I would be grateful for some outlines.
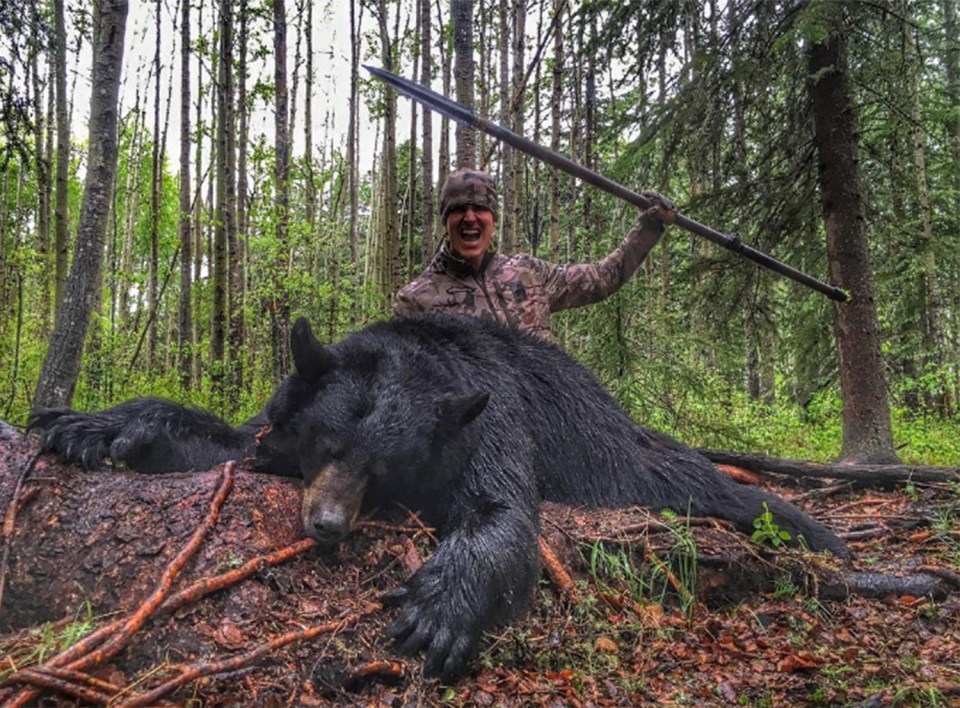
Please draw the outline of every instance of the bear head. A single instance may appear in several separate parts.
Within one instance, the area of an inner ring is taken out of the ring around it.
[[[298,318],[291,332],[291,347],[296,370],[282,384],[266,407],[271,427],[269,444],[298,466],[305,485],[301,514],[305,533],[325,544],[334,544],[347,535],[363,506],[398,503],[433,516],[443,511],[443,490],[453,481],[469,455],[478,433],[470,425],[486,408],[490,394],[473,392],[441,394],[419,384],[408,359],[372,334],[353,335],[331,348],[324,347],[313,335],[307,319]]]

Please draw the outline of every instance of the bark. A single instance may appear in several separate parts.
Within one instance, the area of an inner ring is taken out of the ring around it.
[[[99,290],[103,246],[117,164],[118,97],[121,71],[127,10],[127,0],[105,0],[98,5],[94,23],[95,37],[91,92],[89,151],[87,174],[78,225],[76,250],[59,316],[49,342],[32,406],[37,407],[69,406],[79,374],[85,336]]]
[[[314,243],[314,237],[317,203],[317,193],[314,175],[313,139],[312,130],[312,99],[314,76],[312,35],[313,31],[313,3],[308,1],[306,9],[305,31],[306,43],[306,57],[304,103],[304,148],[306,217],[308,232],[308,243]]]
[[[216,406],[223,406],[226,396],[227,338],[229,298],[228,261],[230,208],[228,195],[229,189],[228,157],[230,148],[228,137],[230,118],[228,87],[232,74],[232,49],[231,44],[232,0],[222,0],[219,4],[218,32],[219,36],[218,57],[218,76],[216,90],[216,212],[212,266],[213,300],[211,343],[211,378]]]
[[[924,368],[923,373],[940,372],[941,381],[938,392],[927,396],[926,405],[943,416],[950,415],[946,382],[942,380],[943,367],[946,361],[942,306],[943,301],[937,250],[934,236],[933,215],[928,180],[925,119],[921,104],[920,65],[922,61],[917,43],[918,39],[908,20],[910,8],[904,0],[898,8],[905,20],[902,25],[906,90],[910,107],[910,126],[914,173],[915,214],[920,228],[917,250],[924,263],[923,277],[918,279],[921,314],[921,331],[924,347],[924,354],[919,362]]]
[[[431,261],[435,250],[434,237],[434,222],[436,218],[434,206],[433,161],[432,111],[425,109],[422,113],[421,152],[421,203],[423,231],[422,250],[422,263],[424,267]],[[422,59],[421,70],[421,83],[430,89],[433,77],[432,46],[432,21],[430,9],[430,0],[419,0],[421,19],[420,51]]]
[[[180,108],[179,204],[180,266],[180,297],[178,313],[178,367],[181,385],[184,389],[189,389],[192,366],[192,314],[191,310],[192,288],[191,268],[193,251],[191,213],[190,132],[190,1],[181,0],[181,51],[180,73],[181,85]]]
[[[249,121],[247,99],[247,85],[248,71],[247,66],[249,9],[247,0],[241,0],[239,7],[239,35],[238,39],[239,55],[237,66],[236,89],[237,93],[238,129],[236,144],[237,165],[236,176],[236,199],[235,239],[237,250],[235,257],[235,264],[238,272],[234,273],[231,295],[234,300],[232,331],[236,333],[240,343],[247,341],[248,332],[242,314],[249,293],[248,274],[250,223],[247,205],[248,197],[248,180],[247,153],[249,142]],[[256,366],[250,359],[244,361],[240,352],[235,351],[243,367]]]
[[[358,137],[358,80],[360,39],[358,21],[356,15],[356,0],[350,0],[351,65],[349,123],[347,141],[347,157],[349,173],[350,195],[349,240],[351,260],[356,270],[359,266],[359,202],[357,141]]]
[[[135,309],[130,303],[131,298],[134,254],[134,228],[138,211],[141,188],[141,177],[142,119],[142,113],[140,109],[141,94],[139,84],[136,90],[133,111],[134,120],[128,153],[128,166],[126,183],[124,187],[125,202],[124,227],[117,282],[121,327],[128,330],[131,312]]]
[[[417,145],[418,125],[418,105],[415,101],[410,104],[411,111],[408,142],[409,150],[409,156],[404,202],[402,212],[405,221],[404,228],[406,235],[403,250],[403,282],[398,284],[398,288],[413,279],[416,274],[414,270],[414,262],[418,260],[417,256],[414,252],[414,231],[417,218],[417,171],[418,151]],[[413,65],[410,72],[415,77],[420,75],[420,60],[429,61],[429,57],[423,57],[414,49]],[[415,8],[414,17],[415,28],[413,37],[419,37],[421,32],[421,17]],[[405,28],[404,35],[408,34],[408,28]],[[426,108],[423,112],[429,112]]]
[[[451,95],[452,71],[451,60],[452,50],[452,37],[448,27],[443,24],[443,15],[440,5],[440,0],[436,0],[437,14],[440,25],[440,29],[438,41],[438,50],[440,55],[442,75],[442,93],[446,96]],[[440,143],[438,151],[439,166],[436,186],[440,189],[450,170],[451,163],[450,144],[450,119],[445,116],[441,118],[440,133]],[[445,231],[445,226],[441,224],[441,231]]]
[[[826,233],[830,281],[851,293],[852,302],[834,305],[834,325],[839,361],[841,392],[843,400],[843,428],[842,459],[862,463],[883,463],[899,461],[893,445],[888,397],[880,346],[880,336],[860,184],[856,111],[852,99],[842,29],[838,27],[840,7],[827,2],[826,7],[836,16],[827,39],[811,44],[808,50],[809,94],[813,109],[816,148],[819,156],[820,188]]]
[[[385,88],[385,100],[383,150],[380,167],[382,172],[380,205],[381,213],[380,241],[382,257],[382,271],[379,279],[384,303],[388,303],[403,283],[403,243],[401,237],[397,205],[398,191],[396,135],[397,107],[396,91]],[[393,72],[393,44],[388,25],[388,4],[382,0],[377,4],[377,18],[380,38],[382,59],[387,70]]]
[[[505,143],[501,143],[500,177],[501,191],[499,238],[501,250],[508,255],[512,252],[514,239],[514,200],[513,164],[515,157],[513,148]],[[510,79],[510,70],[511,28],[509,8],[509,0],[499,0],[499,73],[500,95],[500,120],[502,125],[512,127],[511,99],[512,89]]]
[[[36,223],[36,243],[37,251],[44,265],[39,292],[41,319],[41,331],[48,332],[51,312],[51,303],[50,299],[51,283],[46,278],[52,271],[51,267],[54,263],[50,234],[51,198],[50,183],[50,156],[45,148],[44,133],[47,118],[43,113],[42,88],[38,58],[41,48],[41,21],[39,5],[32,5],[32,26],[33,40],[30,52],[30,67],[29,72],[33,98],[34,162],[37,200]],[[53,308],[59,308],[60,302],[53,302]]]
[[[278,257],[273,269],[274,293],[270,306],[273,361],[273,378],[278,381],[290,368],[290,357],[288,343],[289,303],[284,285],[287,268],[288,231],[290,196],[289,191],[289,161],[290,155],[289,132],[289,114],[287,86],[286,36],[287,30],[284,0],[273,0],[274,42],[275,126],[275,235]]]
[[[200,130],[204,123],[204,101],[203,82],[204,66],[202,57],[197,55],[197,99],[195,105],[195,123],[197,131],[195,150],[194,169],[196,197],[193,202],[193,269],[192,282],[200,283],[201,268],[203,260],[205,227],[202,219],[204,199],[201,197],[204,177],[203,166],[203,134]],[[192,305],[192,329],[190,334],[192,359],[191,382],[196,386],[200,381],[203,362],[203,353],[200,349],[202,313],[203,309],[200,296],[194,295]],[[202,37],[203,29],[202,3],[197,14],[197,35]],[[208,192],[213,182],[208,178],[207,185]],[[211,113],[213,97],[210,95]]]
[[[55,39],[54,46],[54,60],[57,138],[57,163],[55,187],[55,229],[54,246],[56,254],[56,275],[55,302],[62,302],[67,277],[69,240],[68,235],[69,220],[68,203],[68,179],[70,163],[70,134],[66,74],[66,38],[64,8],[64,0],[54,0]]]
[[[456,100],[469,109],[474,110],[474,95],[475,71],[473,56],[473,0],[451,0],[451,18],[453,25],[455,60],[454,72],[455,78]],[[456,163],[458,168],[472,168],[476,166],[476,131],[458,123],[456,129]]]
[[[551,149],[559,154],[561,133],[561,113],[563,97],[564,47],[563,37],[564,25],[562,21],[557,21],[554,32],[552,81],[551,138]],[[550,170],[550,196],[549,257],[551,261],[558,262],[560,255],[560,177],[559,170]],[[554,0],[554,13],[559,16],[565,8],[565,0]]]
[[[225,190],[225,218],[227,257],[227,336],[229,345],[228,356],[228,380],[229,396],[234,396],[244,388],[244,377],[243,356],[245,337],[243,316],[245,271],[243,260],[243,251],[237,224],[237,179],[236,112],[234,66],[234,48],[233,29],[235,22],[233,1],[229,9],[229,25],[224,38],[225,51],[224,60],[230,63],[224,82],[225,112],[224,116],[225,130]]]
[[[527,80],[524,63],[526,35],[526,13],[524,0],[515,0],[513,10],[512,46],[513,56],[511,103],[511,123],[516,134],[525,136],[526,84]],[[512,165],[512,172],[508,178],[512,181],[513,202],[512,225],[512,238],[508,253],[521,249],[526,217],[526,157],[518,152],[513,154]]]
[[[152,370],[154,365],[158,338],[156,321],[159,292],[158,278],[159,264],[159,218],[163,171],[160,144],[160,94],[162,67],[161,62],[161,0],[155,0],[155,46],[153,67],[154,81],[152,156],[150,242],[148,268],[146,337],[147,341],[147,371]]]

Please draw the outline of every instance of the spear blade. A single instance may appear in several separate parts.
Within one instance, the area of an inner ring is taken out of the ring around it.
[[[640,194],[568,158],[489,120],[475,114],[465,106],[415,82],[378,67],[364,65],[365,69],[377,78],[407,97],[451,119],[492,136],[520,151],[592,185],[641,209],[648,209],[652,203]],[[839,302],[849,302],[850,294],[841,288],[821,281],[741,241],[739,237],[722,233],[677,212],[674,224],[754,262],[825,295],[830,299]]]

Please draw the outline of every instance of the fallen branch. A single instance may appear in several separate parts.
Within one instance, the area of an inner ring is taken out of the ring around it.
[[[699,449],[700,453],[717,464],[729,465],[759,472],[771,472],[801,478],[813,477],[818,478],[846,479],[874,483],[911,482],[939,482],[960,481],[960,470],[953,468],[900,464],[871,465],[865,464],[828,464],[773,458],[762,455]]]
[[[901,575],[889,573],[853,571],[843,574],[844,588],[833,588],[824,594],[828,597],[846,597],[850,595],[857,595],[869,598],[879,598],[890,596],[930,597],[939,600],[943,599],[953,591],[960,590],[960,586],[938,573],[923,572]]]

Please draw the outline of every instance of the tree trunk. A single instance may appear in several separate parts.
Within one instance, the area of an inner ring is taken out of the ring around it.
[[[237,248],[235,259],[237,269],[231,294],[234,303],[232,328],[242,345],[248,340],[247,323],[243,316],[244,307],[247,302],[249,291],[249,256],[250,220],[247,202],[248,198],[248,170],[249,120],[247,100],[247,81],[248,77],[247,58],[249,35],[249,10],[247,0],[241,0],[239,7],[239,35],[238,39],[239,57],[236,82],[238,119],[238,133],[236,143],[237,158],[235,239]],[[247,358],[243,359],[240,351],[236,352],[243,367],[256,367],[251,350],[246,352]]]
[[[225,219],[227,258],[227,335],[229,346],[227,354],[227,383],[230,397],[236,396],[244,388],[244,329],[243,314],[244,274],[243,251],[237,226],[237,180],[236,113],[234,66],[234,49],[233,28],[235,21],[233,2],[230,2],[228,24],[223,41],[225,49],[224,59],[230,63],[224,80],[225,165]]]
[[[855,107],[852,102],[846,57],[838,6],[824,3],[838,21],[830,23],[830,32],[825,40],[812,43],[808,49],[809,79],[808,89],[813,110],[816,146],[819,156],[820,186],[826,233],[830,280],[851,293],[852,302],[834,305],[834,326],[838,351],[843,412],[843,438],[841,458],[846,461],[865,463],[885,463],[899,460],[893,445],[887,387],[883,371],[879,330],[860,185]]]
[[[285,0],[273,0],[275,81],[275,235],[278,257],[273,266],[272,276],[274,287],[270,309],[273,359],[273,379],[278,382],[289,369],[289,352],[287,331],[289,322],[289,304],[285,285],[287,264],[289,205],[289,113],[287,87],[286,42],[287,31],[285,9]]]
[[[349,241],[351,259],[355,270],[359,268],[359,210],[358,157],[357,153],[359,109],[358,100],[358,80],[360,39],[358,18],[356,16],[356,0],[350,0],[351,69],[349,121],[347,141],[347,157],[349,173],[350,194]]]
[[[525,0],[515,0],[513,8],[513,23],[511,39],[513,55],[512,80],[510,94],[510,109],[512,130],[519,135],[525,135],[526,85],[525,57],[526,24]],[[513,193],[512,236],[509,248],[504,251],[508,254],[521,248],[526,216],[526,185],[525,181],[526,165],[525,155],[515,151],[512,158],[511,173],[506,179],[511,180]]]
[[[946,383],[943,379],[943,367],[946,361],[942,306],[943,300],[933,222],[933,212],[928,184],[925,118],[922,111],[920,70],[922,59],[917,45],[918,39],[909,18],[910,7],[906,0],[901,0],[898,8],[904,19],[902,23],[902,44],[905,54],[904,58],[906,90],[909,100],[911,121],[910,126],[914,173],[915,212],[919,223],[918,251],[924,263],[923,276],[918,279],[921,328],[924,350],[920,363],[924,374],[936,374],[940,380],[937,391],[927,392],[924,403],[929,409],[936,410],[942,415],[949,415]]]
[[[499,248],[506,254],[512,253],[514,238],[514,200],[513,164],[515,157],[513,148],[506,143],[501,143],[500,176],[501,194],[499,236]],[[499,20],[499,73],[500,95],[500,119],[502,126],[511,127],[513,123],[512,112],[510,71],[511,29],[509,0],[499,0],[498,8]]]
[[[159,218],[163,172],[160,145],[160,94],[162,67],[161,62],[161,0],[155,0],[155,45],[153,71],[154,75],[154,87],[152,157],[150,238],[148,271],[146,336],[147,344],[147,372],[152,371],[155,361],[157,342],[157,318],[159,290],[158,282],[159,258]]]
[[[232,0],[221,0],[219,4],[218,35],[219,35],[217,84],[216,89],[216,212],[212,266],[213,298],[211,345],[211,356],[212,368],[210,372],[216,408],[221,408],[226,402],[226,349],[229,299],[228,268],[229,211],[228,200],[228,127],[230,122],[227,89],[232,71],[232,62],[230,41],[232,16]]]
[[[85,336],[99,290],[103,244],[117,165],[118,96],[122,64],[127,8],[127,0],[104,0],[96,6],[90,118],[89,154],[86,179],[78,226],[76,250],[63,301],[47,350],[33,402],[33,408],[69,406],[79,374]]]
[[[403,283],[403,246],[400,232],[397,205],[398,182],[397,168],[396,133],[397,103],[395,90],[385,88],[384,137],[381,165],[382,174],[380,207],[382,216],[380,238],[383,260],[380,280],[384,302],[389,302]],[[377,10],[382,59],[387,70],[393,71],[393,47],[388,26],[388,4],[382,0],[377,4]]]
[[[68,234],[69,222],[68,200],[70,157],[70,130],[66,76],[66,40],[64,0],[54,0],[55,32],[54,53],[56,104],[57,148],[57,167],[55,187],[55,230],[56,274],[55,303],[62,302],[67,277],[69,238]]]
[[[434,206],[432,112],[425,109],[422,113],[421,152],[421,203],[423,236],[422,241],[422,264],[425,268],[430,262],[435,251],[434,236],[434,222],[436,218]],[[421,32],[420,41],[421,63],[421,83],[430,89],[433,76],[432,47],[432,21],[430,9],[430,0],[419,0]]]
[[[305,30],[306,44],[306,55],[304,105],[304,173],[307,232],[308,243],[312,245],[315,241],[315,228],[317,204],[317,193],[314,172],[313,137],[312,130],[312,97],[314,77],[312,32],[313,34],[313,2],[308,2],[306,10]]]
[[[46,120],[43,109],[42,86],[38,57],[41,50],[40,29],[41,20],[39,5],[31,5],[31,15],[33,39],[30,49],[30,77],[33,101],[34,157],[37,202],[36,221],[36,248],[43,264],[42,272],[40,276],[39,305],[41,316],[41,332],[48,333],[51,311],[51,284],[48,278],[53,272],[54,262],[50,236],[51,197],[50,184],[50,157],[45,150],[44,131]],[[57,309],[61,303],[55,302],[52,307]]]
[[[474,93],[475,71],[473,57],[473,0],[451,0],[451,17],[453,24],[455,59],[454,73],[455,77],[456,100],[470,110],[474,109]],[[456,129],[456,162],[458,168],[472,168],[476,166],[476,131],[458,123]]]
[[[960,25],[957,18],[957,0],[943,0],[942,4],[944,33],[944,48],[942,60],[945,68],[947,105],[954,106],[960,105]],[[951,228],[955,234],[960,227],[960,116],[953,110],[946,120],[949,159],[952,166],[949,171],[951,178],[950,185],[953,195],[950,211],[952,215]],[[951,412],[956,409],[958,396],[957,383],[960,379],[960,363],[954,355],[952,364],[953,382],[951,393]],[[950,333],[950,350],[955,352],[960,342],[960,335],[954,327]],[[953,290],[954,295],[950,305],[955,307],[960,301],[956,296],[957,288],[948,286],[947,292]],[[950,283],[956,283],[956,268],[955,268]]]
[[[191,270],[193,246],[191,236],[191,210],[190,134],[190,1],[181,0],[181,50],[180,143],[179,190],[180,280],[180,294],[178,324],[179,333],[178,350],[178,368],[181,385],[185,390],[190,387],[192,364],[192,314],[191,310],[192,288]]]
[[[563,80],[564,62],[563,21],[557,20],[554,32],[554,59],[552,73],[551,128],[551,149],[559,154],[561,133],[561,113],[563,97]],[[554,168],[550,173],[550,197],[549,260],[558,263],[560,255],[560,214],[561,210],[560,199],[560,172]],[[562,13],[566,4],[565,0],[554,0],[553,9],[555,14]]]

